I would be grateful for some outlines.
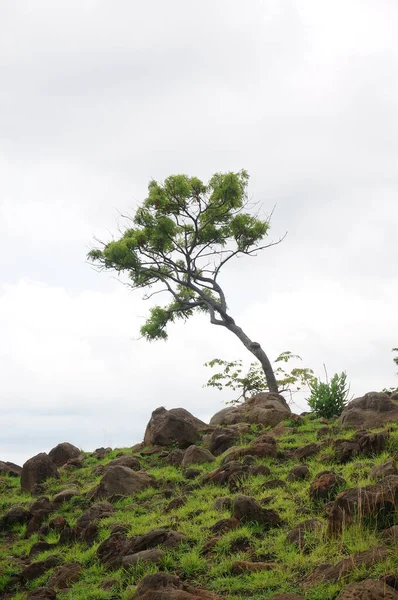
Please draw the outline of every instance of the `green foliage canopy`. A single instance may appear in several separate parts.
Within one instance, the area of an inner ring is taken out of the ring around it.
[[[166,326],[178,318],[187,319],[196,311],[209,312],[213,323],[225,324],[228,320],[225,296],[218,282],[219,271],[232,257],[240,255],[251,255],[257,250],[264,248],[261,244],[269,229],[269,221],[260,219],[244,211],[247,201],[248,173],[243,170],[239,172],[215,173],[206,186],[199,178],[182,175],[174,175],[167,178],[162,184],[152,180],[148,187],[148,196],[130,220],[132,226],[127,228],[119,238],[90,251],[88,255],[89,260],[104,268],[127,273],[132,287],[149,289],[158,284],[173,297],[169,304],[152,308],[148,319],[141,329],[141,334],[149,340],[167,339]],[[147,293],[145,298],[151,297],[151,293]]]

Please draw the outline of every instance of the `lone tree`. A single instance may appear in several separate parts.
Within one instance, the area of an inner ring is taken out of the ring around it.
[[[141,334],[148,340],[167,339],[166,326],[177,319],[188,319],[197,311],[208,313],[212,324],[224,327],[236,335],[243,344],[260,362],[270,391],[278,393],[278,384],[270,361],[259,343],[252,341],[236,323],[229,313],[225,294],[219,283],[220,270],[233,258],[239,256],[254,256],[257,252],[281,242],[263,243],[270,227],[269,218],[263,220],[244,211],[248,208],[247,188],[249,175],[243,170],[237,173],[215,173],[206,186],[199,178],[182,175],[174,175],[167,178],[163,184],[151,180],[148,187],[148,196],[132,217],[126,217],[132,226],[126,228],[119,239],[103,244],[89,252],[88,258],[102,269],[110,269],[120,272],[127,272],[132,288],[150,290],[144,295],[145,300],[164,290],[172,297],[168,305],[151,307],[149,318],[141,328]]]

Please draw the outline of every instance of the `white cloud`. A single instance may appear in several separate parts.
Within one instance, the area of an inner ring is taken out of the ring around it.
[[[324,361],[330,372],[346,369],[355,394],[395,383],[390,348],[397,345],[396,270],[398,116],[397,43],[395,28],[398,6],[389,0],[343,2],[254,0],[248,5],[239,0],[117,2],[111,3],[72,0],[61,5],[52,1],[4,0],[0,5],[0,65],[3,83],[0,98],[0,271],[2,276],[0,302],[0,377],[4,439],[0,448],[0,458],[25,457],[65,438],[88,449],[103,444],[130,444],[140,438],[151,410],[160,405],[181,405],[206,418],[220,406],[221,394],[200,387],[209,375],[201,365],[213,356],[244,357],[240,343],[227,332],[210,326],[204,317],[173,327],[167,345],[133,341],[148,307],[104,274],[98,275],[85,264],[85,256],[94,235],[106,240],[117,230],[118,212],[130,211],[144,198],[149,178],[161,179],[174,172],[186,172],[206,179],[214,171],[247,168],[251,174],[250,194],[269,211],[276,202],[272,233],[274,237],[290,232],[284,243],[250,262],[238,260],[223,277],[233,314],[273,357],[286,348],[298,353],[321,374]]]

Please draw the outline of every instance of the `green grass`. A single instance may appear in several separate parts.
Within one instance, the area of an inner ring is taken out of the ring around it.
[[[34,560],[42,560],[51,554],[57,554],[63,562],[77,562],[84,566],[82,578],[66,593],[58,596],[67,600],[130,600],[139,581],[147,574],[160,570],[176,574],[193,584],[212,590],[225,598],[257,600],[269,598],[276,593],[300,591],[304,579],[319,565],[326,562],[333,564],[353,554],[383,545],[376,524],[357,520],[336,540],[326,537],[327,517],[324,503],[312,503],[309,498],[310,483],[321,470],[332,470],[346,480],[343,489],[372,484],[370,473],[372,466],[383,463],[391,456],[398,457],[398,424],[393,424],[387,451],[372,458],[359,456],[344,465],[336,464],[332,447],[326,446],[305,462],[309,468],[309,479],[297,482],[287,482],[288,471],[299,462],[284,457],[257,459],[256,464],[266,465],[272,473],[248,478],[241,485],[239,492],[253,496],[266,507],[277,511],[283,522],[282,527],[265,532],[260,525],[246,524],[219,537],[211,551],[202,552],[204,544],[215,535],[209,530],[218,520],[231,516],[228,510],[219,511],[214,508],[215,499],[222,496],[234,497],[227,487],[201,484],[199,479],[190,482],[183,477],[183,469],[169,466],[157,455],[138,457],[144,469],[155,477],[156,485],[136,495],[116,502],[115,513],[99,522],[99,539],[92,547],[78,543],[49,550],[36,556]],[[176,549],[166,551],[163,559],[158,566],[142,562],[127,570],[108,571],[99,563],[96,552],[99,544],[110,536],[112,524],[128,524],[128,536],[140,535],[156,528],[171,528],[186,534],[186,541]],[[61,470],[61,480],[47,481],[44,494],[49,497],[72,485],[78,486],[81,494],[65,503],[49,517],[64,516],[72,527],[91,502],[84,495],[97,485],[102,477],[94,472],[98,464],[106,465],[120,453],[131,455],[129,448],[115,450],[101,461],[86,453],[83,469]],[[2,536],[0,551],[0,595],[7,593],[8,600],[22,600],[26,595],[22,589],[9,590],[10,579],[21,571],[20,559],[26,559],[33,544],[40,539],[37,533],[25,539],[26,527],[18,525]],[[365,571],[362,567],[351,572],[343,582],[315,585],[301,592],[309,600],[336,599],[344,584],[367,577],[381,577],[398,569],[398,553],[392,553],[389,557]],[[294,430],[278,439],[278,450],[283,453],[317,441],[317,430],[324,426],[318,419],[306,417],[298,423],[286,422]],[[14,505],[28,507],[33,498],[19,490],[19,478],[0,477],[0,516]],[[286,533],[302,521],[315,518],[323,523],[322,530],[306,534],[305,550],[286,542]],[[232,567],[235,560],[259,560],[277,563],[274,569],[247,574],[234,574]],[[257,427],[241,438],[241,444],[246,447],[259,435],[266,432],[268,428]],[[184,505],[172,511],[166,511],[171,499],[182,495],[187,499]],[[51,570],[28,584],[27,590],[46,584],[51,574]],[[283,488],[264,489],[264,483],[274,479],[281,479],[287,484]],[[198,466],[203,474],[212,470],[221,463],[222,456],[213,463]],[[333,438],[351,438],[355,432],[348,430],[335,430]],[[55,544],[58,534],[52,531],[44,540]],[[102,589],[102,582],[108,579],[115,580],[109,589]],[[172,489],[172,497],[166,498],[163,492]],[[331,430],[337,423],[330,423]]]

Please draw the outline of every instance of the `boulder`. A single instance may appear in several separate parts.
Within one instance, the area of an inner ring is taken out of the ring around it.
[[[32,513],[24,508],[18,506],[14,506],[5,513],[0,519],[0,529],[8,529],[12,528],[15,524],[24,524],[28,522],[32,517]]]
[[[101,447],[99,448],[97,448],[92,454],[92,456],[100,460],[101,459],[105,458],[108,454],[112,452],[112,448],[108,447],[107,448]]]
[[[55,510],[55,508],[49,498],[45,496],[41,496],[34,501],[29,505],[29,509],[32,514],[34,514],[38,511],[42,511],[43,510],[48,512],[49,513]]]
[[[267,562],[255,562],[240,560],[242,561],[234,561],[231,567],[232,573],[238,575],[246,573],[253,573],[261,571],[267,571],[272,570],[278,567],[277,563]]]
[[[213,504],[213,508],[218,511],[230,511],[232,508],[233,501],[231,497],[225,496],[221,497],[219,497],[215,499]]]
[[[170,409],[169,408],[169,413],[190,423],[202,433],[212,432],[214,428],[197,418],[184,408],[179,407]]]
[[[360,449],[361,454],[369,457],[374,456],[381,453],[385,451],[390,434],[389,431],[383,431],[378,433],[374,433],[363,431],[359,431],[361,432],[357,432],[354,439],[358,442]]]
[[[52,503],[57,507],[62,504],[79,495],[79,491],[75,488],[68,488],[70,489],[65,489],[58,493],[54,495],[52,499]]]
[[[326,582],[330,583],[337,582],[351,572],[362,567],[369,568],[375,564],[384,560],[388,557],[390,553],[388,549],[383,547],[378,547],[362,552],[341,560],[336,565],[323,564],[318,567],[305,579],[304,584],[305,588],[321,583]]]
[[[378,483],[360,488],[354,488],[343,491],[338,495],[331,508],[329,515],[328,533],[331,535],[337,535],[341,533],[344,526],[349,525],[353,521],[355,517],[362,518],[371,518],[377,526],[385,525],[385,521],[392,520],[396,513],[396,507],[398,504],[398,476],[389,476]]]
[[[181,448],[184,449],[197,442],[200,438],[200,429],[195,425],[186,417],[179,416],[170,411],[166,410],[163,406],[153,411],[150,420],[146,428],[144,439],[144,446],[156,445],[161,446],[169,446],[175,443]]]
[[[334,446],[336,461],[341,464],[345,464],[351,460],[360,453],[360,447],[358,442],[354,440],[340,439],[334,440]]]
[[[291,411],[285,399],[280,394],[268,392],[261,392],[237,406],[228,407],[223,409],[215,414],[210,421],[210,425],[215,425],[219,426],[226,425],[230,425],[244,422],[274,427],[284,420],[291,416]]]
[[[306,535],[307,533],[316,531],[320,533],[323,526],[322,522],[316,519],[310,519],[300,523],[295,527],[289,531],[286,537],[286,541],[296,546],[301,550],[306,549]]]
[[[164,558],[165,554],[162,550],[156,549],[148,549],[129,555],[123,557],[122,562],[122,567],[127,568],[131,567],[143,562],[157,564]]]
[[[244,447],[232,447],[226,452],[220,464],[225,464],[231,461],[235,461],[246,456],[252,457],[251,461],[256,458],[265,458],[269,457],[274,458],[277,456],[277,446],[276,441],[272,436],[264,435],[258,438],[251,443],[250,447],[242,448]]]
[[[180,449],[175,449],[168,453],[168,454],[165,460],[166,463],[171,466],[180,466],[182,462],[184,455],[184,451]]]
[[[370,471],[370,478],[372,479],[379,480],[391,475],[398,475],[398,470],[394,458],[391,457],[384,463],[374,466]]]
[[[0,462],[0,475],[8,475],[13,477],[17,477],[21,475],[22,471],[22,467],[19,466],[13,463],[6,461],[7,462],[1,461]]]
[[[203,448],[199,447],[195,445],[190,445],[186,450],[181,464],[184,468],[190,466],[194,464],[198,464],[214,462],[215,458],[209,451]]]
[[[370,392],[361,397],[357,398],[351,401],[344,409],[339,419],[339,424],[347,427],[358,428],[374,428],[382,426],[386,423],[398,420],[398,403],[392,399],[386,394],[382,392]]]
[[[103,501],[95,504],[85,511],[83,513],[78,520],[76,524],[79,528],[83,529],[87,527],[90,523],[96,522],[101,519],[110,516],[115,512],[115,508],[109,502]]]
[[[55,590],[52,589],[47,587],[40,587],[28,593],[27,600],[56,600],[56,594]]]
[[[217,600],[220,598],[212,593],[202,589],[192,586],[187,583],[182,581],[178,576],[165,573],[157,573],[152,575],[148,575],[143,578],[139,584],[131,600]]]
[[[317,443],[313,443],[305,445],[299,448],[294,451],[294,457],[299,460],[304,460],[317,454],[321,448],[321,444]]]
[[[382,540],[387,543],[397,543],[398,541],[398,525],[394,525],[382,531],[381,536]]]
[[[26,461],[23,466],[21,476],[21,489],[25,491],[31,492],[35,485],[41,484],[50,478],[54,478],[59,479],[59,474],[56,466],[46,453],[40,453]]]
[[[70,587],[71,585],[79,580],[82,574],[82,567],[79,563],[73,562],[62,565],[56,568],[48,583],[49,586],[56,590],[61,590]]]
[[[398,591],[387,585],[383,582],[369,579],[358,583],[351,584],[344,588],[340,595],[338,596],[337,600],[398,600]]]
[[[310,486],[310,499],[313,501],[325,501],[334,499],[337,495],[340,488],[346,484],[346,481],[341,477],[332,472],[326,471],[318,474]]]
[[[287,480],[292,482],[297,481],[305,480],[308,477],[309,473],[309,467],[306,465],[293,466],[289,473],[287,477]]]
[[[294,593],[282,593],[268,598],[268,600],[304,600],[306,599],[302,596]],[[304,413],[307,414],[309,413]]]
[[[51,450],[48,454],[49,457],[54,463],[58,468],[66,464],[69,460],[74,459],[79,457],[81,453],[80,449],[68,442],[64,442],[59,444]]]
[[[239,435],[234,431],[230,429],[226,428],[218,428],[211,434],[209,447],[211,452],[214,456],[218,456],[223,453],[229,448],[235,444],[239,439]]]
[[[267,530],[273,527],[279,527],[282,523],[277,511],[262,508],[254,498],[240,494],[238,494],[233,501],[233,515],[240,523],[257,523],[262,525]]]
[[[97,550],[97,556],[100,562],[109,568],[118,569],[122,564],[124,558],[135,554],[161,546],[164,548],[175,548],[187,538],[184,534],[171,530],[160,529],[153,530],[143,535],[130,538],[121,533],[113,534],[101,543]]]
[[[57,544],[56,543],[52,544],[48,542],[40,540],[40,541],[36,542],[32,545],[28,555],[30,559],[37,554],[56,548]]]
[[[222,534],[227,532],[238,528],[240,524],[236,517],[221,519],[208,529],[214,534]]]
[[[55,566],[59,565],[60,560],[59,556],[51,555],[44,560],[32,563],[26,567],[22,570],[21,577],[26,581],[31,581],[43,575],[50,569],[54,568]]]
[[[143,471],[137,473],[127,467],[117,465],[107,469],[98,486],[90,493],[90,497],[95,500],[100,499],[112,499],[123,496],[129,496],[153,486],[154,482],[154,477]]]

